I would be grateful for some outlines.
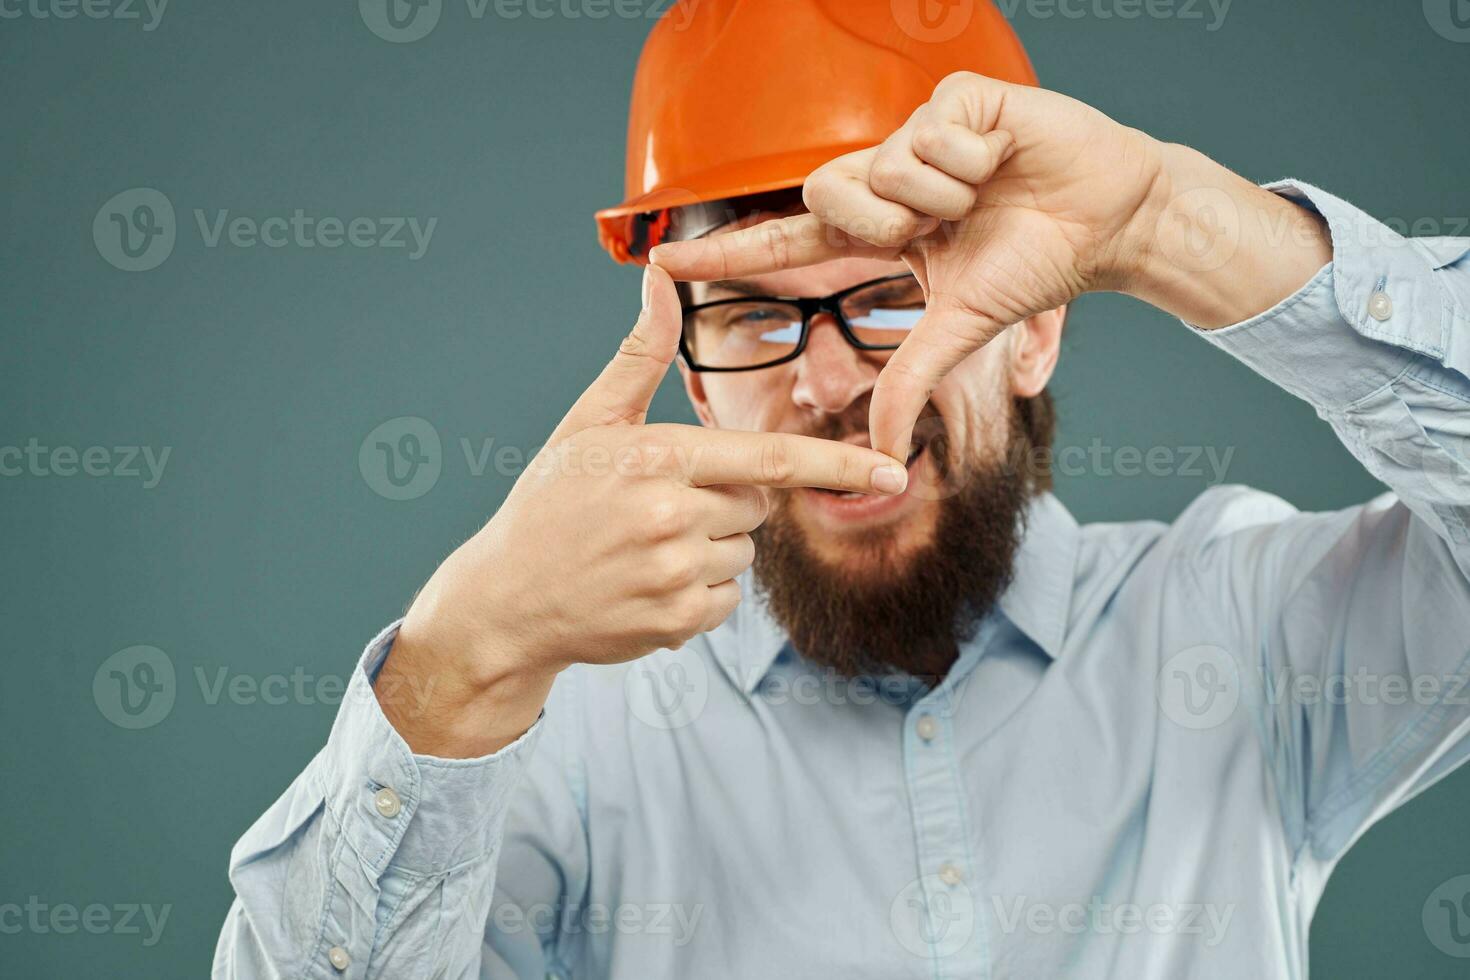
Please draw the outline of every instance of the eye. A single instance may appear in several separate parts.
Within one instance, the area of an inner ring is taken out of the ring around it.
[[[738,314],[736,320],[731,324],[736,326],[745,325],[765,325],[775,320],[782,318],[780,312],[769,308],[757,308],[744,311]]]

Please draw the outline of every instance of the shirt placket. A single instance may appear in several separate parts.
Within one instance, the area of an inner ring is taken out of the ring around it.
[[[909,887],[921,896],[919,939],[930,960],[933,978],[979,980],[990,977],[990,960],[983,894],[960,770],[956,744],[956,726],[961,720],[957,710],[966,688],[966,681],[992,632],[984,629],[978,641],[967,648],[944,683],[917,701],[906,714],[903,738],[903,756],[918,858],[917,880]]]

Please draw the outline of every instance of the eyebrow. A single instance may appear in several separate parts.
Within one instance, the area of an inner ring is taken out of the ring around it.
[[[719,290],[745,297],[763,297],[788,298],[792,297],[781,297],[771,293],[748,280],[738,279],[710,281],[706,283],[707,290],[711,292]],[[903,284],[897,281],[884,282],[887,277],[880,277],[870,282],[875,285],[880,284],[894,290],[901,289]],[[858,285],[866,285],[870,283],[859,283]]]
[[[735,280],[721,280],[709,282],[706,287],[711,291],[719,290],[749,297],[758,297],[772,295],[765,290],[747,280],[733,279]]]

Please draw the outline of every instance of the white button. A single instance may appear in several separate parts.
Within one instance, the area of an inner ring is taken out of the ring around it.
[[[378,813],[385,818],[392,818],[397,816],[402,807],[401,800],[393,789],[384,787],[374,795],[374,805]]]
[[[341,972],[346,970],[350,964],[350,957],[347,951],[341,946],[334,946],[328,952],[328,958],[330,963],[337,971]]]
[[[939,877],[942,882],[949,886],[954,886],[960,884],[963,879],[963,875],[959,868],[952,864],[946,863],[941,866],[939,870]]]
[[[1371,295],[1368,307],[1369,314],[1375,319],[1381,322],[1389,320],[1393,314],[1393,304],[1391,299],[1385,292],[1377,291]]]
[[[915,726],[916,732],[920,738],[927,742],[931,741],[939,734],[939,726],[936,720],[930,714],[923,714],[917,721]]]

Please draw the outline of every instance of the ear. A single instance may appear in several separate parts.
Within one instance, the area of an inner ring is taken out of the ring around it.
[[[681,356],[676,362],[689,401],[701,423],[706,427],[719,428],[713,416],[705,389],[702,374],[691,370]]]
[[[1061,336],[1068,309],[1064,306],[1034,316],[1019,324],[1015,331],[1010,366],[1012,392],[1016,397],[1028,398],[1036,396],[1044,390],[1054,372],[1059,355]]]

